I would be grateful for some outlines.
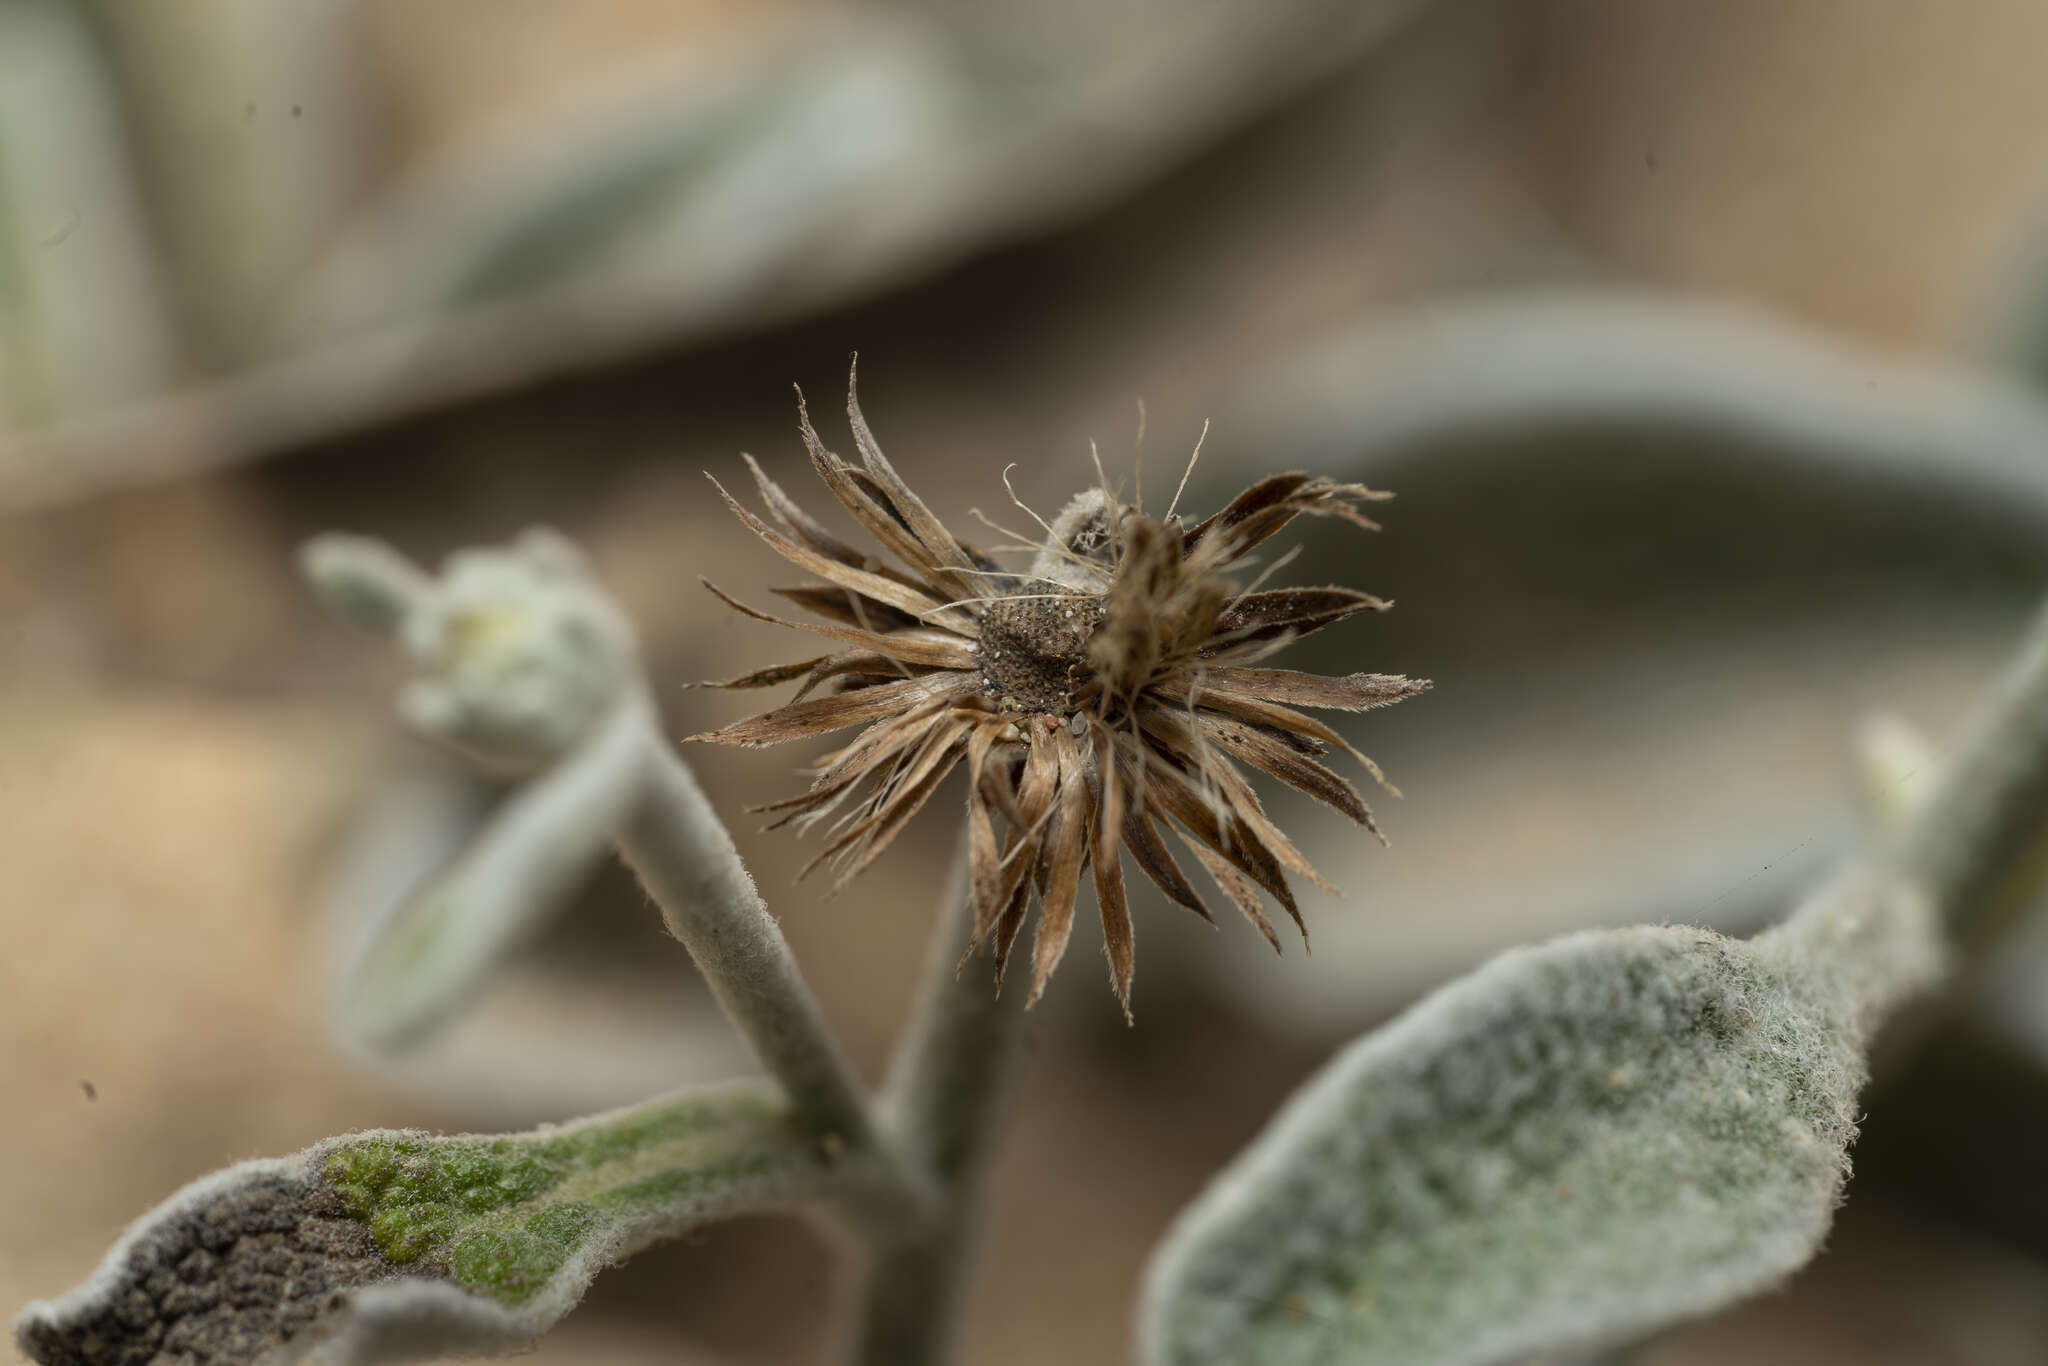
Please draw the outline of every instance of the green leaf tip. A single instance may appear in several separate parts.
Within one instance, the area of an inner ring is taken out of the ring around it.
[[[442,1352],[507,1350],[528,1343],[571,1309],[600,1268],[654,1242],[731,1213],[783,1209],[850,1194],[876,1178],[869,1160],[820,1142],[796,1125],[775,1088],[749,1082],[674,1096],[567,1125],[518,1135],[439,1137],[400,1131],[369,1132],[330,1140],[289,1158],[242,1164],[194,1183],[136,1223],[88,1282],[58,1300],[29,1305],[15,1321],[16,1341],[25,1356],[46,1366],[143,1366],[163,1353],[209,1366],[258,1361],[279,1351],[329,1364],[415,1359]]]
[[[417,566],[390,546],[371,538],[328,532],[302,544],[298,558],[302,572],[328,610],[345,622],[378,635],[397,636],[407,619],[432,592],[432,580]]]
[[[1505,954],[1339,1054],[1181,1218],[1152,1263],[1141,1321],[1143,1356],[1153,1366],[1418,1366],[1477,1366],[1563,1346],[1619,1340],[1769,1285],[1810,1258],[1825,1233],[1844,1181],[1863,1066],[1860,1000],[1805,972],[1801,956],[1779,943],[1741,943],[1703,930],[1647,927],[1588,933]]]
[[[793,1129],[780,1102],[750,1088],[710,1099],[697,1095],[621,1114],[612,1123],[504,1138],[432,1138],[404,1135],[337,1140],[320,1168],[350,1217],[366,1224],[382,1256],[402,1267],[424,1260],[445,1269],[458,1285],[510,1305],[524,1304],[599,1230],[720,1197],[727,1192],[800,1174],[817,1163],[812,1147]]]

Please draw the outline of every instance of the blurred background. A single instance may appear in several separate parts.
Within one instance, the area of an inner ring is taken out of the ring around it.
[[[1884,706],[1946,743],[2048,583],[2048,10],[2028,0],[1239,0],[848,5],[759,0],[0,0],[0,926],[0,1305],[53,1294],[83,1278],[124,1223],[192,1176],[358,1126],[488,1129],[562,1118],[747,1065],[627,876],[602,874],[447,1035],[401,1059],[367,1054],[330,1025],[335,972],[359,926],[460,845],[496,792],[389,719],[401,663],[320,617],[292,571],[295,544],[329,527],[383,535],[423,560],[545,520],[577,538],[636,622],[676,735],[733,720],[755,700],[680,689],[789,657],[789,642],[718,607],[696,576],[752,596],[787,573],[707,496],[749,450],[811,506],[789,386],[802,384],[831,443],[849,354],[861,352],[864,406],[891,458],[951,524],[1006,504],[999,473],[1047,514],[1090,477],[1090,440],[1116,476],[1133,469],[1142,400],[1147,486],[1167,489],[1210,420],[1187,504],[1203,512],[1260,473],[1302,467],[1398,491],[1372,542],[1313,525],[1291,574],[1391,595],[1396,611],[1318,637],[1302,664],[1433,676],[1434,694],[1346,726],[1409,795],[1380,805],[1392,848],[1367,847],[1332,813],[1269,798],[1345,897],[1305,896],[1315,954],[1141,904],[1135,1029],[1123,1027],[1085,930],[1034,1025],[969,1333],[972,1363],[1124,1362],[1139,1268],[1170,1215],[1333,1048],[1502,946],[1586,925],[1679,919],[1743,932],[1768,920],[1860,835],[1855,725]],[[1829,1250],[1785,1290],[1657,1339],[1642,1363],[2038,1363],[2048,1351],[2048,946],[2037,915],[1887,1040],[1848,1202]],[[723,1226],[609,1273],[540,1361],[812,1363],[825,1347],[835,1259],[808,1228],[765,1219]],[[917,969],[951,828],[942,803],[847,894],[785,884],[800,848],[740,812],[792,790],[805,753],[691,750],[833,1019],[869,1076],[879,1076]]]

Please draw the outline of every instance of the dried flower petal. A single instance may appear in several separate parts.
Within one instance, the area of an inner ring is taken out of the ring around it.
[[[792,703],[692,739],[760,746],[862,725],[855,740],[818,762],[809,791],[765,807],[802,830],[830,818],[832,834],[815,863],[833,862],[841,886],[880,855],[955,768],[965,762],[974,926],[967,953],[991,944],[998,985],[1034,897],[1043,907],[1033,948],[1030,1000],[1036,1002],[1068,947],[1083,871],[1091,873],[1113,989],[1129,1017],[1134,940],[1120,858],[1125,850],[1168,899],[1215,923],[1160,834],[1167,826],[1276,950],[1281,946],[1260,894],[1272,896],[1308,937],[1286,873],[1327,886],[1270,816],[1233,760],[1271,776],[1379,833],[1358,791],[1319,760],[1334,747],[1380,778],[1377,767],[1333,729],[1294,708],[1367,711],[1426,691],[1428,681],[1371,672],[1331,677],[1258,664],[1291,641],[1388,602],[1348,588],[1316,587],[1240,592],[1227,573],[1297,516],[1332,516],[1376,530],[1359,506],[1390,495],[1297,472],[1266,477],[1194,528],[1120,504],[1102,488],[1084,491],[1053,521],[1028,574],[1007,573],[944,526],[884,457],[849,384],[848,412],[860,463],[846,461],[824,447],[799,398],[799,425],[815,471],[853,518],[902,563],[889,567],[836,538],[748,458],[769,522],[718,490],[745,525],[782,556],[822,581],[771,590],[821,620],[807,623],[770,616],[712,589],[727,604],[754,619],[822,635],[847,649],[710,686],[749,688],[802,679]]]

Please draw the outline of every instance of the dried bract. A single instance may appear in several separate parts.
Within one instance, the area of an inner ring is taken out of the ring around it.
[[[1194,527],[1119,503],[1105,488],[1084,491],[1048,527],[1028,573],[1014,574],[946,529],[883,457],[851,391],[848,410],[861,461],[848,462],[824,447],[800,402],[801,430],[816,472],[851,515],[902,564],[898,569],[843,543],[803,511],[750,460],[768,522],[719,489],[734,512],[760,539],[820,581],[773,590],[819,620],[785,620],[713,593],[747,616],[823,636],[828,652],[712,686],[748,689],[801,680],[791,703],[692,739],[758,747],[863,726],[852,742],[819,760],[809,791],[767,808],[801,831],[829,821],[829,841],[811,866],[831,861],[843,886],[884,851],[955,768],[965,762],[975,921],[969,953],[992,940],[998,983],[1034,898],[1042,907],[1032,957],[1033,1002],[1068,946],[1082,876],[1091,872],[1113,984],[1128,1017],[1134,953],[1120,849],[1173,901],[1213,921],[1166,842],[1170,831],[1277,950],[1280,940],[1259,901],[1264,891],[1307,933],[1286,873],[1327,886],[1264,809],[1233,759],[1310,795],[1378,834],[1366,802],[1320,759],[1334,746],[1379,776],[1372,762],[1302,707],[1355,711],[1387,705],[1427,689],[1427,681],[1370,672],[1331,677],[1261,665],[1290,642],[1388,602],[1338,586],[1244,591],[1225,574],[1298,515],[1332,516],[1375,530],[1360,506],[1390,495],[1297,472],[1267,477]]]

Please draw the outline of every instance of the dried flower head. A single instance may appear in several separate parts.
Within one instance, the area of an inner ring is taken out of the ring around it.
[[[1163,836],[1169,830],[1277,950],[1281,943],[1259,900],[1265,891],[1307,932],[1285,875],[1290,870],[1329,888],[1269,816],[1232,759],[1269,774],[1379,832],[1363,799],[1319,759],[1334,746],[1381,778],[1376,766],[1331,728],[1296,707],[1357,711],[1387,705],[1427,689],[1427,681],[1370,672],[1331,677],[1256,665],[1292,641],[1387,601],[1343,587],[1241,589],[1224,574],[1298,515],[1328,515],[1377,530],[1358,506],[1390,495],[1299,473],[1269,476],[1193,527],[1122,504],[1104,487],[1079,494],[1045,530],[1027,573],[1012,573],[947,530],[883,457],[850,386],[848,413],[862,462],[849,463],[823,446],[799,400],[801,428],[815,471],[852,516],[903,564],[899,570],[838,540],[748,460],[773,527],[718,489],[741,522],[784,557],[823,581],[772,590],[823,620],[796,622],[759,612],[706,585],[745,616],[825,636],[839,649],[712,686],[746,689],[802,680],[793,702],[693,739],[758,747],[863,725],[852,742],[820,759],[807,792],[767,807],[803,831],[835,814],[830,841],[808,869],[833,860],[841,887],[881,854],[952,770],[965,760],[975,922],[968,954],[992,938],[998,984],[1034,895],[1042,906],[1033,955],[1033,1002],[1067,948],[1082,874],[1091,869],[1113,984],[1128,1018],[1134,944],[1118,851],[1125,850],[1168,898],[1214,923]]]

